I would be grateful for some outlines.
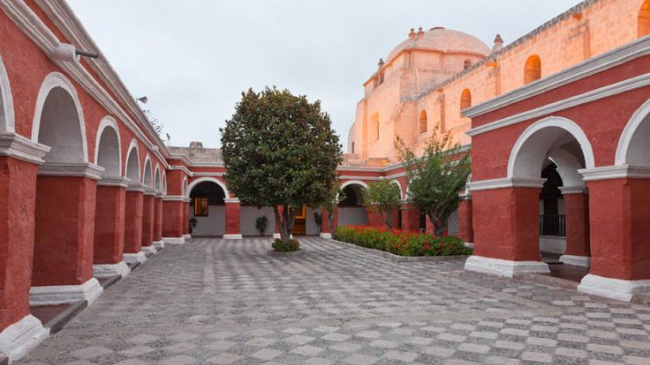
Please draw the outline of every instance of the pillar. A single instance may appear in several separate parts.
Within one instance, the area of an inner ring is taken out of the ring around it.
[[[459,237],[464,243],[468,244],[472,244],[474,241],[473,216],[472,200],[471,196],[466,196],[460,203],[458,209],[459,231]]]
[[[30,305],[51,305],[74,302],[82,300],[92,303],[103,291],[98,281],[93,276],[93,255],[97,181],[101,178],[102,168],[87,163],[74,164],[45,164],[40,167],[37,180],[36,199],[36,219],[32,285],[30,292]]]
[[[331,239],[332,237],[332,233],[330,229],[329,222],[329,214],[327,210],[326,209],[322,209],[321,218],[321,230],[320,237],[326,239]]]
[[[183,233],[184,227],[187,223],[184,218],[184,206],[189,204],[183,196],[166,196],[163,200],[163,239],[166,244],[184,244],[185,240]]]
[[[465,266],[466,270],[511,277],[520,274],[550,274],[549,266],[542,262],[539,247],[539,196],[543,182],[535,180],[524,186],[514,186],[500,187],[506,183],[501,183],[493,188],[484,182],[482,189],[472,188],[472,208],[474,215],[481,218],[474,221],[474,255],[468,259]]]
[[[240,230],[241,218],[241,207],[240,203],[238,199],[231,199],[227,198],[225,201],[225,210],[226,214],[225,225],[225,230],[224,239],[242,239],[241,228]]]
[[[141,249],[146,253],[150,253],[155,254],[157,251],[153,244],[154,228],[155,200],[155,191],[148,187],[143,194],[143,207],[142,230],[142,238]]]
[[[403,231],[419,233],[420,229],[420,210],[414,207],[407,203],[404,203],[401,208],[402,210],[402,229]]]
[[[565,254],[560,257],[560,261],[568,265],[590,267],[590,248],[589,225],[589,219],[588,210],[589,212],[588,197],[583,186],[577,188],[560,188],[563,194],[565,207],[566,243],[566,247]]]
[[[647,292],[650,288],[650,247],[648,240],[650,233],[650,179],[627,178],[627,167],[620,168],[614,167],[609,180],[590,180],[598,177],[591,177],[588,172],[583,173],[589,190],[589,204],[591,268],[589,274],[582,280],[578,290],[615,299],[629,301],[638,292]],[[599,168],[595,175],[603,174],[602,170],[607,168]],[[646,170],[638,173],[649,175]],[[620,178],[613,177],[621,174]]]
[[[34,143],[23,137],[16,135],[0,135],[0,202],[0,240],[0,318],[0,357],[8,357],[11,362],[24,356],[27,352],[45,339],[49,331],[43,328],[42,323],[35,317],[30,314],[29,300],[32,272],[32,262],[35,234],[35,214],[37,173],[43,157],[49,151],[48,147]]]
[[[124,260],[129,264],[136,264],[146,261],[146,256],[142,249],[143,208],[145,187],[137,183],[129,186],[126,193],[126,202],[124,234]]]
[[[154,245],[157,249],[164,248],[163,231],[163,200],[164,194],[160,193],[155,194],[154,207],[154,236],[153,234]]]
[[[190,206],[189,205],[189,199],[184,200],[185,204],[183,204],[182,209],[183,224],[182,228],[183,236],[186,240],[191,239],[191,235],[189,232],[189,221],[190,217],[189,210]]]
[[[386,227],[384,218],[383,214],[373,210],[369,210],[367,211],[368,221],[368,226],[379,228],[383,228]]]
[[[127,276],[130,271],[123,258],[124,246],[124,232],[126,197],[126,189],[128,186],[128,180],[124,178],[119,177],[115,178],[104,178],[100,180],[97,187],[96,200],[95,231],[94,244],[93,273],[96,278],[105,278],[119,275],[123,277]]]

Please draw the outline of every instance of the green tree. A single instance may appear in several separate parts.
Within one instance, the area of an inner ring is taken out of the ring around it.
[[[235,112],[231,119],[226,121],[226,128],[220,128],[223,158],[227,172],[226,178],[229,189],[245,204],[257,206],[271,206],[279,223],[282,242],[288,244],[296,215],[303,206],[318,207],[327,199],[332,188],[337,182],[336,168],[341,161],[341,147],[338,137],[332,129],[329,115],[321,110],[320,100],[310,104],[305,96],[294,96],[287,90],[279,90],[275,88],[267,88],[258,94],[251,89],[242,94],[242,100],[237,103]]]
[[[334,185],[330,191],[327,199],[322,203],[321,207],[327,211],[328,215],[328,220],[329,232],[332,233],[334,232],[334,212],[338,205],[340,203],[346,199],[346,195],[343,190],[338,185]]]
[[[370,183],[367,190],[362,193],[362,198],[363,204],[368,210],[380,213],[384,218],[385,224],[388,228],[392,228],[392,213],[401,206],[400,188],[389,180],[378,180],[380,181]]]
[[[436,129],[422,156],[418,158],[412,151],[407,148],[402,140],[398,138],[395,143],[401,160],[405,163],[407,184],[409,187],[408,202],[428,216],[437,236],[441,236],[447,225],[449,216],[458,209],[460,198],[459,192],[465,188],[468,177],[471,172],[471,163],[469,151],[462,151],[461,146],[453,143],[450,135],[446,134],[439,138]]]

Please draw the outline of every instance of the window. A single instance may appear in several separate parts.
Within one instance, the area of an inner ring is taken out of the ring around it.
[[[472,64],[473,63],[469,60],[465,60],[464,63],[464,70],[466,70],[470,68]]]
[[[536,55],[531,55],[526,62],[525,69],[524,80],[524,84],[528,84],[533,82],[542,78],[541,65],[541,61],[540,57]]]
[[[650,0],[646,0],[643,4],[640,11],[638,19],[638,33],[639,38],[650,35]]]
[[[376,113],[372,115],[371,120],[371,124],[373,129],[374,137],[375,140],[379,140],[379,131],[380,133],[379,126],[379,115],[380,114]]]
[[[469,89],[466,89],[462,92],[460,106],[461,113],[462,115],[462,111],[472,106],[472,98],[471,93]]]
[[[425,110],[421,111],[419,121],[419,133],[424,133],[427,131],[428,127],[428,126],[427,114]]]
[[[351,153],[354,154],[355,152],[355,142],[352,142],[351,145]]]
[[[207,217],[209,213],[209,207],[208,198],[206,197],[197,197],[195,198],[194,199],[194,216],[197,217]]]

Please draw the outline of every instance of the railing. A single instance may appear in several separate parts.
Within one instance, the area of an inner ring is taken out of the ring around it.
[[[565,215],[540,215],[539,219],[540,235],[543,236],[553,236],[566,237],[566,224]]]

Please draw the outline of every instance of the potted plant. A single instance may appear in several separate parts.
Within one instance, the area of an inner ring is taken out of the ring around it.
[[[256,219],[256,229],[260,232],[260,236],[264,236],[264,234],[268,224],[268,220],[266,216],[261,216]]]

